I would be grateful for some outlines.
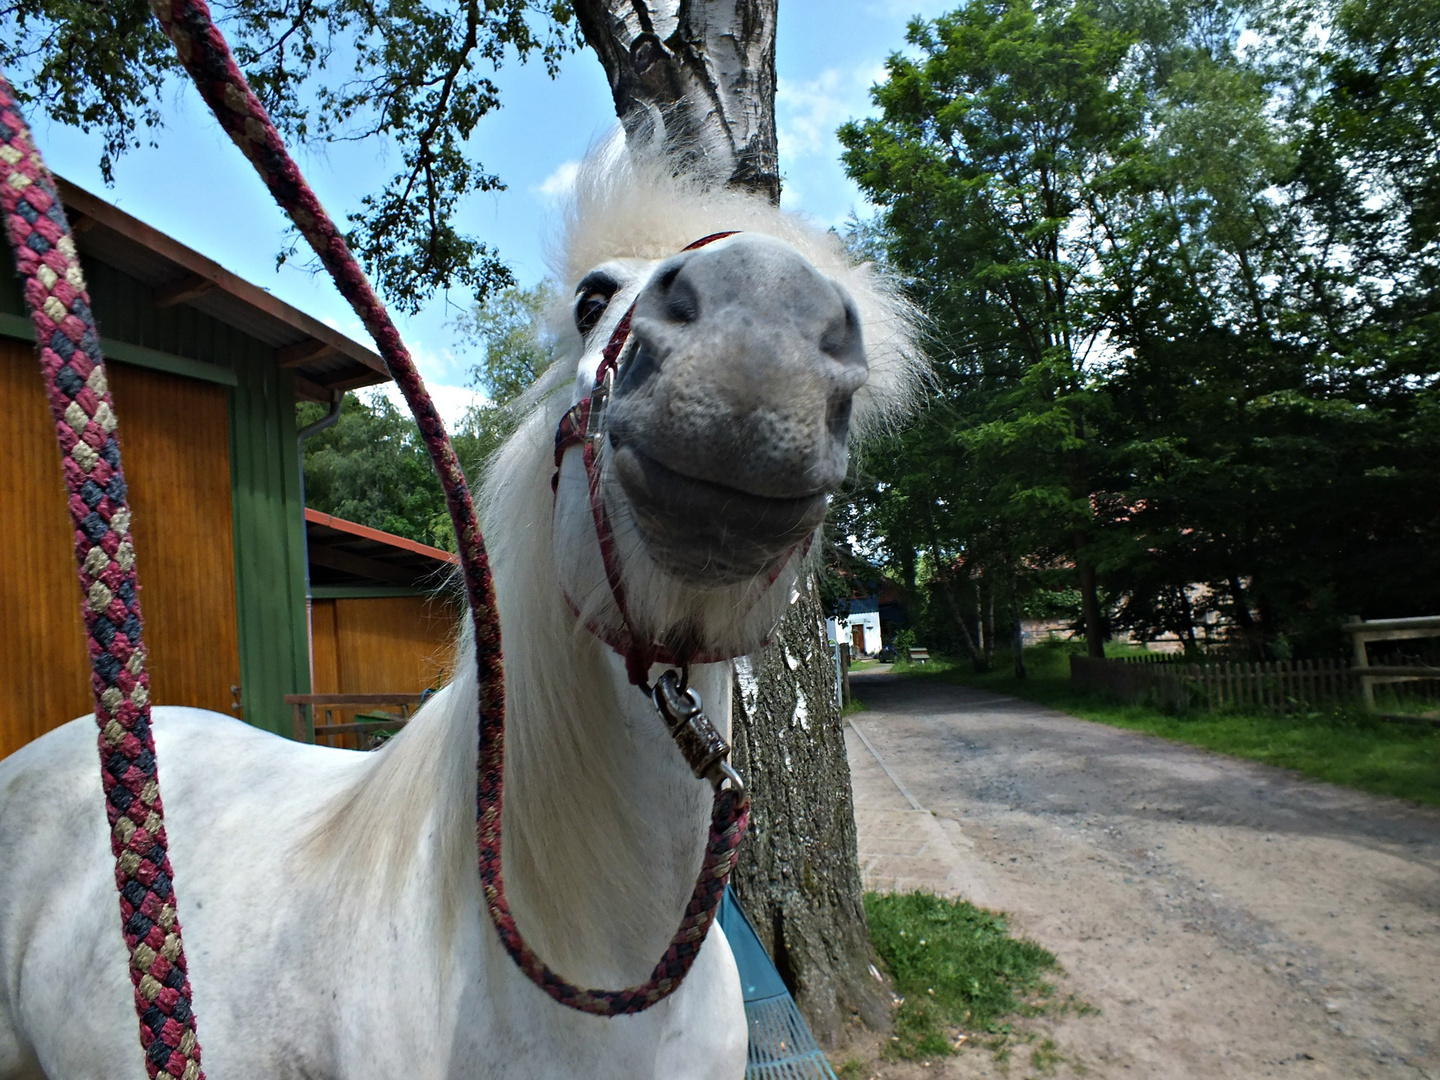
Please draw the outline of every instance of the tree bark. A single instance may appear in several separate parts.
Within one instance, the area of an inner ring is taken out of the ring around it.
[[[954,595],[948,574],[941,570],[942,564],[932,513],[927,503],[927,522],[929,526],[929,542],[935,578],[940,584],[955,623],[960,633],[961,641],[976,672],[983,672],[989,670],[984,656],[977,646]]]
[[[1084,536],[1076,536],[1078,579],[1088,656],[1092,658],[1104,658],[1105,631],[1098,596],[1098,584],[1095,566],[1080,552],[1084,545]]]
[[[995,600],[995,589],[991,574],[987,571],[982,577],[979,584],[983,585],[982,638],[982,646],[987,670],[993,667],[995,624],[994,616]],[[981,591],[977,586],[977,595]]]
[[[584,37],[607,71],[617,113],[631,141],[648,144],[658,136],[676,161],[677,169],[709,177],[718,184],[739,186],[780,202],[780,183],[774,114],[775,78],[775,29],[779,0],[574,0],[573,6]]]
[[[1024,654],[1024,644],[1023,617],[1019,597],[1019,588],[1017,575],[1012,570],[1009,575],[1012,620],[1013,624],[1013,646],[1014,674],[1017,679],[1027,679],[1027,672]]]
[[[758,933],[820,1042],[835,1046],[847,1022],[856,1015],[871,1028],[887,1025],[890,1011],[888,992],[869,972],[874,959],[862,903],[852,793],[841,718],[835,698],[835,677],[817,591],[811,584],[790,609],[773,644],[758,655],[737,660],[732,731],[735,763],[753,797],[752,818],[732,882]]]
[[[835,675],[815,582],[807,579],[801,599],[786,614],[774,644],[755,657],[738,659],[734,703],[735,762],[752,794],[752,820],[732,883],[818,1039],[833,1046],[852,1015],[873,1027],[889,1026],[889,992],[869,973],[875,959],[863,908],[850,777],[835,690]],[[632,145],[650,146],[658,136],[679,171],[695,174],[717,186],[737,186],[779,203],[780,189],[774,113],[776,0],[573,0],[584,37],[606,70],[617,111]]]

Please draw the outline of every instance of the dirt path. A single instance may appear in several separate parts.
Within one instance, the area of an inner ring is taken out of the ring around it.
[[[1111,1078],[1440,1078],[1440,813],[1301,779],[1290,773],[1091,723],[1033,704],[959,686],[878,674],[856,674],[855,693],[868,707],[847,730],[867,887],[943,890],[1012,914],[1015,927],[1055,952],[1069,975],[1064,986],[1101,1009],[1099,1016],[1060,1017],[1051,1025],[1060,1053],[1071,1059],[1059,1072]],[[995,1069],[983,1053],[967,1053],[922,1075],[986,1076]],[[1010,1076],[1034,1075],[1021,1060]]]

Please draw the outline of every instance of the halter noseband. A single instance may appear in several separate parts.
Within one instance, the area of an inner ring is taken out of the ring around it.
[[[598,451],[605,432],[604,415],[619,374],[621,356],[629,343],[636,299],[616,325],[601,356],[590,394],[569,409],[560,420],[555,434],[553,490],[557,496],[561,466],[567,450],[580,446],[587,479],[590,506],[606,577],[621,623],[618,629],[590,619],[585,625],[589,631],[625,659],[629,682],[649,692],[648,672],[653,664],[669,664],[687,670],[690,663],[713,663],[733,658],[731,654],[708,652],[689,652],[679,655],[664,644],[638,637],[633,630],[623,579],[622,568],[603,495]],[[734,230],[713,233],[683,248],[686,253],[737,234]],[[794,549],[772,569],[767,585],[774,583],[794,553]],[[565,598],[578,617],[581,609],[567,593]]]

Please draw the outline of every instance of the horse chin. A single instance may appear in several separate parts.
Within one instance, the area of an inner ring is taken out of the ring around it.
[[[828,503],[828,490],[793,498],[778,498],[755,494],[710,481],[692,478],[670,468],[629,444],[613,447],[614,470],[648,554],[665,572],[693,587],[720,588],[773,577],[823,521]]]

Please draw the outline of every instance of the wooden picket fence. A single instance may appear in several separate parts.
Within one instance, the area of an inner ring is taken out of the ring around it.
[[[1096,659],[1071,655],[1071,683],[1126,701],[1208,709],[1240,708],[1281,713],[1356,700],[1360,685],[1358,673],[1343,660],[1243,662],[1237,661],[1194,662],[1156,654],[1112,659]]]

